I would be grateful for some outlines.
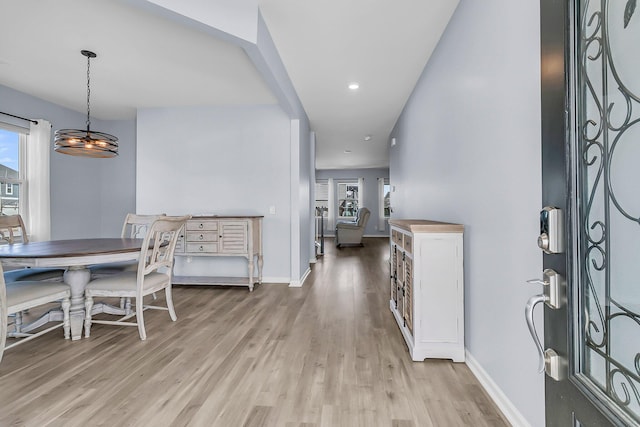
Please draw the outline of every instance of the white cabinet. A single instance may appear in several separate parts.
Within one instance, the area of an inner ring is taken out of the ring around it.
[[[391,269],[390,294],[390,307],[409,349],[412,360],[421,362],[426,358],[447,358],[459,363],[465,361],[464,331],[464,289],[463,266],[463,225],[424,220],[404,220],[390,219],[390,265]]]
[[[174,276],[174,284],[237,285],[248,286],[251,292],[254,286],[255,269],[257,264],[257,282],[262,283],[263,258],[262,247],[262,224],[263,216],[193,216],[186,224],[184,232],[177,246],[175,256],[239,256],[247,258],[248,268],[248,277],[233,277]]]

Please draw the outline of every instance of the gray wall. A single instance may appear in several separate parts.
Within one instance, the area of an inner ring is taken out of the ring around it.
[[[385,224],[385,230],[378,230],[378,185],[377,178],[389,178],[389,169],[383,168],[373,168],[369,169],[335,169],[315,170],[316,180],[334,178],[334,191],[337,199],[337,180],[356,180],[361,177],[364,178],[363,207],[367,207],[371,212],[369,220],[365,229],[365,236],[388,236],[388,224]],[[336,231],[327,229],[327,235],[334,235]],[[334,213],[337,219],[338,214],[337,209]]]
[[[300,230],[299,247],[300,255],[299,260],[301,277],[309,269],[310,262],[314,256],[312,243],[314,242],[314,237],[311,232],[312,222],[311,186],[313,185],[311,178],[312,172],[311,133],[308,121],[300,119],[299,124],[300,141],[299,158],[299,180],[298,184],[299,192],[299,206]]]
[[[544,426],[544,395],[543,376],[537,373],[537,355],[524,320],[524,307],[528,297],[541,291],[538,286],[524,284],[525,280],[542,276],[542,256],[536,245],[541,194],[539,37],[539,6],[537,1],[512,2],[507,0],[470,1],[462,0],[439,44],[423,73],[392,134],[398,143],[391,149],[390,178],[397,191],[392,196],[395,218],[422,218],[463,223],[465,227],[465,308],[466,347],[473,359],[527,422],[534,426]],[[539,329],[543,328],[538,312]]]
[[[277,106],[248,106],[244,107],[209,107],[144,109],[138,112],[137,135],[137,208],[138,213],[249,215],[264,215],[263,236],[265,281],[290,281],[291,239],[291,214],[291,199],[290,118]],[[194,258],[190,264],[180,258],[176,263],[176,274],[205,274],[229,276],[246,276],[246,262],[238,258]],[[269,214],[269,206],[276,207],[276,215]]]
[[[50,165],[51,187],[51,239],[119,236],[124,216],[135,209],[135,121],[102,121],[92,119],[91,125],[92,129],[114,134],[120,139],[120,156],[110,159],[96,159],[77,157],[59,154],[53,151],[53,131],[62,128],[78,128],[82,129],[86,127],[86,114],[76,112],[0,85],[0,111],[30,118],[41,118],[52,122],[51,161]],[[4,120],[5,116],[0,116],[0,120]]]

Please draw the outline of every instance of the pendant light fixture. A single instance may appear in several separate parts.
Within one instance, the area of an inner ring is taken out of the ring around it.
[[[108,158],[118,156],[118,138],[109,134],[90,130],[90,60],[98,55],[88,50],[82,50],[81,54],[87,58],[87,111],[86,130],[74,129],[61,129],[55,132],[54,149],[57,152],[70,155],[77,156],[99,158]]]

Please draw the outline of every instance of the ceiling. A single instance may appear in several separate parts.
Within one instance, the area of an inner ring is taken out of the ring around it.
[[[78,53],[83,49],[93,50],[99,56],[91,61],[91,115],[99,120],[134,118],[137,108],[263,104],[277,104],[277,99],[242,47],[192,26],[186,26],[133,5],[128,0],[0,0],[0,84],[86,114],[86,58]],[[388,167],[389,134],[458,2],[454,0],[326,0],[313,2],[297,0],[258,0],[262,14],[294,87],[316,133],[316,167],[322,169]],[[350,82],[359,82],[358,90],[347,89]]]

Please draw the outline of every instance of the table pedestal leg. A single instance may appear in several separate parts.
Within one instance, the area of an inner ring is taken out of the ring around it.
[[[69,267],[64,274],[64,282],[70,286],[71,290],[70,324],[71,330],[71,340],[77,340],[81,339],[84,320],[84,292],[85,286],[89,283],[91,274],[89,270],[83,266],[79,266],[77,267]]]

